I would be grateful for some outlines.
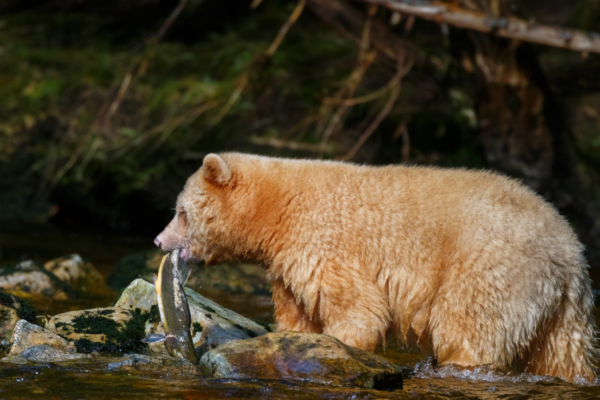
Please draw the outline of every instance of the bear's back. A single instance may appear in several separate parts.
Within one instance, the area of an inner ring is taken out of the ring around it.
[[[260,191],[260,186],[279,189],[272,195],[274,204],[288,195],[290,200],[284,200],[291,226],[285,240],[309,246],[326,246],[330,248],[342,245],[344,252],[360,252],[363,258],[397,259],[406,256],[404,250],[398,254],[400,247],[408,248],[424,257],[438,257],[442,253],[464,258],[470,253],[496,245],[502,253],[509,251],[520,251],[536,258],[540,252],[553,257],[573,259],[580,256],[580,245],[568,224],[553,207],[520,182],[492,172],[461,169],[447,169],[434,167],[396,166],[373,167],[333,161],[283,159],[234,153],[227,153],[222,155],[234,171],[238,171]]]

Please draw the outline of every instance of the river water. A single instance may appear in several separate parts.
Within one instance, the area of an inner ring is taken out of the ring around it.
[[[102,365],[80,365],[62,366],[54,364],[18,365],[0,363],[0,399],[83,399],[127,399],[131,398],[200,399],[226,398],[231,399],[392,399],[416,398],[439,399],[449,398],[484,399],[600,399],[600,380],[593,385],[568,383],[560,379],[523,374],[515,375],[495,373],[484,369],[465,370],[449,367],[436,369],[421,354],[404,349],[391,343],[385,351],[381,348],[376,352],[403,367],[404,388],[393,392],[329,387],[311,384],[274,381],[248,381],[183,378],[146,373],[141,375],[109,371]],[[125,245],[109,241],[101,242],[91,239],[89,246],[80,240],[67,240],[64,244],[69,250],[59,246],[50,246],[46,240],[43,246],[36,245],[33,239],[13,240],[0,235],[0,246],[4,260],[19,253],[47,259],[76,251],[85,256],[107,276],[120,256],[141,249],[145,244],[133,241]],[[273,321],[273,309],[269,296],[236,294],[213,292],[201,292],[208,298],[249,318],[265,321]],[[48,307],[47,302],[35,303],[39,315],[43,315],[47,308],[50,315],[71,310],[110,305],[111,299],[100,301],[55,301]],[[600,311],[598,307],[594,313],[599,321]]]

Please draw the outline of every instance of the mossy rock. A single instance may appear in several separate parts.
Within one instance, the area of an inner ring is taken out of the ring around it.
[[[36,312],[34,307],[27,301],[9,293],[7,293],[4,289],[0,288],[0,305],[2,305],[15,310],[18,317],[32,323],[36,323]]]
[[[94,351],[113,353],[142,353],[146,346],[141,340],[146,337],[145,324],[152,317],[150,313],[138,310],[131,310],[115,307],[110,307],[64,313],[51,318],[46,325],[47,328],[54,331],[65,339],[73,343],[79,353],[90,353]]]
[[[44,264],[44,269],[52,274],[75,289],[80,295],[88,297],[106,297],[114,295],[113,291],[108,288],[104,281],[104,277],[99,272],[91,263],[85,261],[77,254],[72,254],[67,256],[62,257],[49,261]]]
[[[39,266],[32,261],[28,260],[15,265],[11,265],[0,268],[0,287],[13,294],[17,294],[31,298],[37,298],[74,299],[78,297],[79,293],[68,284],[60,279],[50,271]]]

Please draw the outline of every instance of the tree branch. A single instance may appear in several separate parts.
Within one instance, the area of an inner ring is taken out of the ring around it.
[[[521,19],[511,17],[507,18],[493,18],[482,13],[469,11],[462,8],[439,2],[423,0],[416,1],[412,0],[360,0],[362,1],[383,6],[397,12],[413,15],[421,18],[462,28],[493,34],[497,36],[521,41],[530,42],[584,52],[600,53],[600,34],[593,32],[587,32],[531,23]]]

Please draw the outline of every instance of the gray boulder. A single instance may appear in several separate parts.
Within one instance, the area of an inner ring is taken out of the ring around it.
[[[191,332],[194,347],[199,351],[204,342],[208,340],[207,345],[203,346],[204,351],[217,343],[226,343],[225,337],[236,339],[256,337],[268,333],[263,327],[255,322],[221,306],[190,289],[184,288],[188,302],[192,321]],[[158,303],[154,285],[140,279],[135,279],[124,291],[114,306],[133,310],[138,308],[143,312],[151,312],[156,309]],[[154,322],[146,322],[146,334],[163,333],[162,325],[158,319]],[[210,332],[215,333],[218,337],[211,338]],[[157,354],[157,350],[152,350],[153,354]],[[203,334],[204,330],[208,332]]]
[[[145,355],[130,355],[116,362],[108,364],[108,369],[112,370],[134,372],[138,372],[155,373],[182,376],[189,375],[200,375],[200,371],[190,362],[186,360],[172,358],[170,357],[153,357]]]
[[[75,360],[85,360],[93,358],[89,355],[85,354],[81,354],[58,350],[54,347],[45,344],[34,346],[20,353],[19,357],[29,361],[45,363],[46,362],[59,362]]]
[[[74,353],[75,351],[73,344],[62,338],[54,332],[51,331],[30,323],[25,320],[20,320],[17,323],[11,337],[11,345],[9,355],[15,356],[32,347],[40,345],[46,345],[66,353]]]
[[[298,381],[349,387],[359,387],[369,389],[392,390],[402,388],[402,375],[399,367],[382,357],[344,344],[335,338],[327,335],[293,332],[286,332],[269,333],[253,339],[232,341],[207,352],[201,359],[200,367],[205,377],[210,378],[243,379],[265,379]]]

